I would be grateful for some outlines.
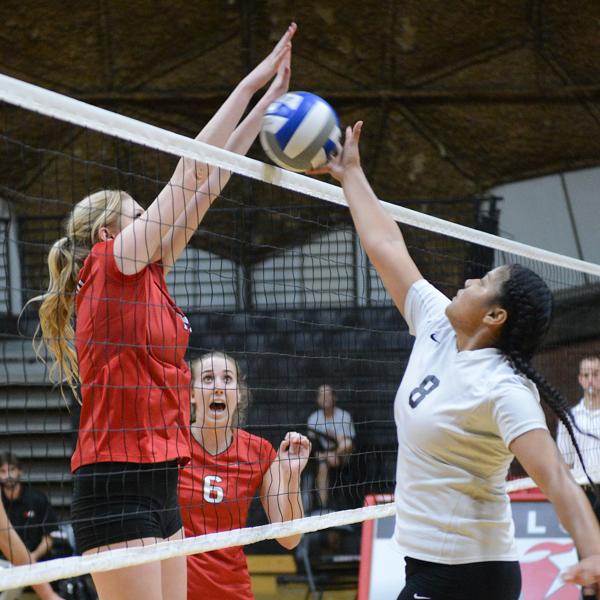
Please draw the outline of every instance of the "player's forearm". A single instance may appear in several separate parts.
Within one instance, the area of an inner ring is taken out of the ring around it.
[[[164,238],[162,246],[162,259],[166,266],[173,265],[202,221],[212,203],[218,197],[229,180],[231,173],[225,170],[213,168],[208,180],[204,181],[198,190],[189,200],[177,218],[173,227]],[[263,114],[272,99],[270,94],[266,93],[259,101],[242,122],[233,132],[227,141],[225,148],[238,154],[245,155],[259,133]]]
[[[581,489],[569,475],[562,473],[552,480],[546,489],[542,489],[554,506],[558,517],[563,526],[571,536],[581,558],[585,558],[592,555],[600,555],[600,527],[588,499]]]
[[[36,561],[47,554],[50,550],[52,546],[52,539],[50,535],[44,535],[40,543],[31,553],[32,556]]]
[[[203,219],[211,205],[218,195],[224,184],[220,180],[220,175],[215,169],[206,182],[195,192],[177,218],[173,226],[164,236],[160,250],[153,258],[152,263],[160,259],[166,269],[173,265],[184,249]]]
[[[163,241],[172,229],[185,207],[190,198],[196,193],[196,187],[187,182],[181,187],[170,183],[164,188],[146,211],[137,219],[120,232],[116,237],[113,249],[115,260],[121,272],[131,274],[139,272],[149,263],[159,259],[162,253]],[[186,168],[187,178],[196,179],[194,161],[188,160]]]
[[[158,257],[154,260],[162,259],[163,263],[168,267],[174,264],[202,221],[213,202],[221,193],[231,176],[231,172],[223,169],[211,168],[210,176],[204,181],[199,180],[194,184],[187,182],[188,187],[199,184],[198,188],[183,206],[176,218],[173,226],[164,237],[161,249],[162,256]],[[246,153],[258,134],[263,113],[266,105],[258,103],[250,113],[231,135],[226,145],[227,149],[242,155]]]
[[[240,82],[215,114],[203,128],[197,136],[197,140],[205,143],[221,147],[225,145],[245,112],[250,101],[257,90],[253,89],[245,79]]]
[[[270,482],[267,491],[266,503],[267,513],[270,522],[283,522],[303,517],[303,510],[300,492],[300,472],[288,470],[286,467],[279,465],[275,469],[271,468]]]
[[[343,189],[350,208],[351,214],[362,245],[388,292],[402,314],[404,313],[406,295],[412,284],[422,277],[408,250],[401,231],[389,213],[384,209],[371,188],[360,166],[352,166],[346,170],[343,179]]]
[[[248,83],[242,80],[219,109],[194,139],[218,147],[224,147],[227,143],[247,108],[250,101],[256,90],[252,89]],[[170,185],[185,187],[202,184],[209,174],[208,166],[203,164],[196,164],[194,168],[195,178],[190,177],[191,173],[186,172],[186,159],[182,158],[178,163],[170,181]]]
[[[300,475],[296,473],[291,473],[283,470],[279,472],[278,481],[278,485],[274,488],[281,491],[276,495],[275,505],[270,511],[269,518],[271,522],[283,522],[301,518],[304,516],[301,494],[300,493]],[[287,549],[292,549],[297,546],[301,538],[301,534],[297,534],[282,538],[278,538],[278,542]]]
[[[18,535],[9,523],[7,528],[2,527],[2,531],[0,531],[0,550],[9,562],[17,566],[29,564],[34,562],[31,555]]]
[[[123,243],[123,251],[128,258],[137,258],[135,270],[137,272],[147,264],[159,259],[168,260],[167,256],[180,253],[171,248],[179,248],[181,239],[185,240],[184,246],[198,226],[211,203],[218,195],[229,179],[230,173],[187,158],[181,157],[170,180],[143,216],[134,225],[135,235],[127,235],[127,244]],[[195,139],[221,148],[226,144],[247,107],[255,91],[247,83],[241,82],[209,122]],[[216,174],[208,180],[211,171]]]
[[[279,488],[283,491],[277,495],[277,501],[278,507],[277,514],[280,515],[279,521],[287,521],[304,517],[300,488],[300,474],[293,473],[280,473],[280,484]]]
[[[366,252],[372,251],[378,244],[384,241],[403,242],[403,236],[398,226],[389,213],[382,207],[380,202],[370,185],[361,167],[350,167],[344,175],[343,184],[344,193],[350,209],[351,215],[363,246]]]
[[[259,133],[264,112],[272,100],[271,95],[267,92],[253,108],[247,116],[228,137],[224,147],[230,151],[242,155],[246,154]],[[231,174],[228,170],[211,167],[211,174],[209,180],[201,183],[197,179],[195,184],[202,193],[196,195],[186,204],[185,209],[195,227],[199,225],[210,204],[222,191],[229,180]],[[198,210],[198,200],[206,206],[204,212]],[[192,187],[194,182],[189,182]]]
[[[7,560],[16,566],[32,564],[34,561],[33,553],[30,554],[22,541],[10,524],[8,524],[8,528],[0,533],[0,550]],[[59,598],[52,589],[50,585],[46,583],[31,586],[42,600],[54,600]]]
[[[245,155],[258,135],[261,127],[263,115],[270,104],[276,99],[277,95],[270,88],[260,99],[239,126],[233,131],[226,144],[225,148],[236,153]]]

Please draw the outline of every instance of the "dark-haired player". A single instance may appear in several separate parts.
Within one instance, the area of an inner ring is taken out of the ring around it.
[[[182,157],[169,182],[145,211],[127,192],[105,189],[87,196],[75,206],[66,220],[66,235],[55,242],[48,255],[49,285],[46,293],[34,300],[41,301],[39,316],[43,340],[53,358],[52,371],[73,388],[80,383],[82,407],[76,448],[71,463],[74,476],[72,518],[77,547],[83,555],[116,548],[141,546],[158,541],[181,538],[183,530],[177,497],[179,467],[190,459],[189,439],[190,373],[184,358],[190,332],[189,322],[170,296],[165,278],[227,180],[230,174]],[[292,23],[270,54],[242,80],[198,136],[198,140],[244,154],[258,134],[264,110],[276,98],[287,91],[290,77],[291,41],[297,27]],[[186,558],[176,557],[92,574],[100,600],[183,600],[186,596]],[[253,95],[271,81],[269,88],[241,121]]]
[[[573,434],[564,399],[532,368],[531,360],[549,326],[553,301],[548,287],[535,273],[517,264],[498,267],[481,279],[470,279],[451,301],[423,278],[409,253],[400,229],[376,198],[361,168],[358,146],[362,122],[346,130],[345,144],[322,172],[329,172],[342,184],[361,243],[416,340],[394,404],[399,446],[397,470],[395,540],[406,560],[406,584],[398,600],[428,599],[442,600],[516,600],[520,595],[521,579],[505,477],[514,455],[554,505],[562,523],[571,535],[583,560],[568,571],[564,578],[580,584],[600,582],[600,529],[585,495],[573,479],[547,429],[538,392]]]

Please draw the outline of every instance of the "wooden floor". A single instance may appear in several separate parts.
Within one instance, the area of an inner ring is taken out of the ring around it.
[[[303,583],[290,583],[283,585],[276,583],[279,575],[288,575],[296,573],[296,566],[293,557],[289,555],[248,555],[248,564],[252,579],[252,586],[255,600],[311,600],[307,585]],[[321,600],[355,600],[357,595],[357,589],[350,590],[329,590],[322,593]]]
[[[295,584],[294,586],[288,585],[279,589],[282,590],[274,594],[255,593],[255,600],[311,600],[306,585]],[[357,590],[345,590],[343,591],[325,591],[321,597],[321,600],[356,600]]]

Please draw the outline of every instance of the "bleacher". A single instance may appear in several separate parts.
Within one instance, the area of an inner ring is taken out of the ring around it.
[[[395,391],[411,346],[410,338],[396,309],[391,307],[364,307],[357,309],[300,310],[270,313],[197,313],[189,316],[193,331],[190,343],[190,356],[212,349],[225,350],[243,358],[253,394],[246,427],[277,445],[286,431],[305,428],[307,416],[315,409],[315,390],[321,383],[330,382],[337,388],[340,405],[352,413],[357,429],[357,471],[361,476],[352,492],[352,502],[357,505],[366,491],[388,491],[394,478],[395,438],[392,408]],[[56,509],[66,516],[71,494],[69,462],[72,446],[73,410],[68,408],[59,391],[49,383],[46,367],[36,359],[30,340],[9,336],[0,343],[0,405],[4,426],[0,432],[2,447],[10,450],[22,458],[25,466],[25,480],[34,483],[49,495]]]
[[[72,437],[73,425],[71,413],[60,393],[48,380],[46,367],[36,359],[30,340],[22,339],[7,339],[0,342],[0,412],[2,416],[2,426],[0,430],[0,447],[13,453],[22,460],[24,468],[23,480],[32,484],[48,496],[59,517],[68,517],[71,500],[71,486],[70,457],[72,453]]]

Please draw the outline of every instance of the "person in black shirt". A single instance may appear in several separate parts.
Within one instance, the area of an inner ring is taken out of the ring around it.
[[[0,486],[2,490],[2,502],[11,523],[29,551],[33,560],[38,561],[46,556],[52,547],[52,540],[50,533],[57,528],[57,519],[47,497],[42,493],[22,484],[21,480],[22,468],[18,457],[9,452],[1,452],[0,457]]]

